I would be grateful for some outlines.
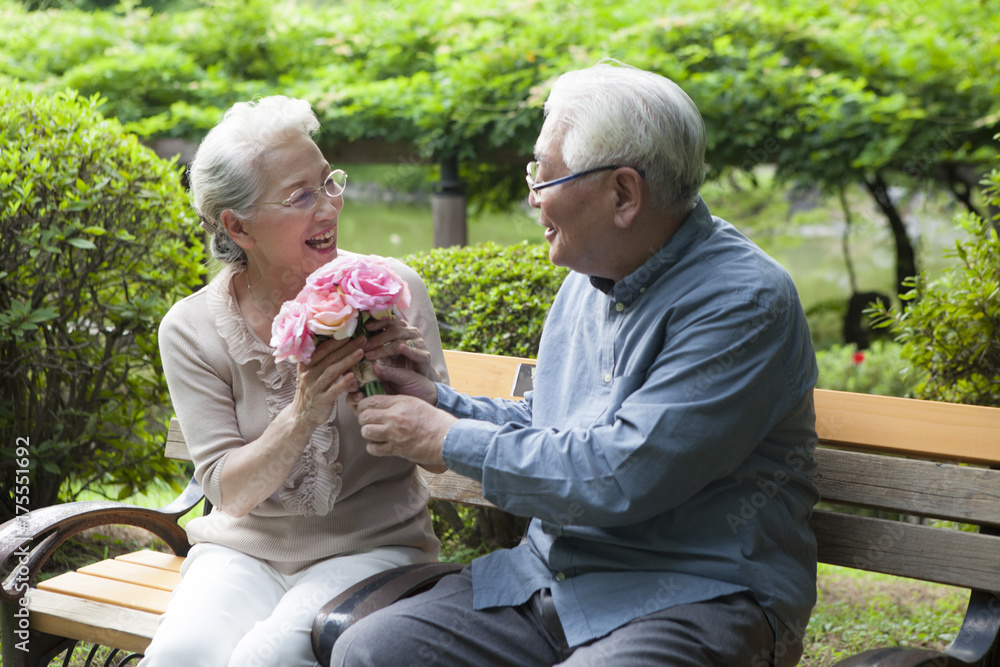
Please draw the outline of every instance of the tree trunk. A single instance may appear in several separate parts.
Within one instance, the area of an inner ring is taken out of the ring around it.
[[[875,174],[874,179],[865,181],[866,186],[879,208],[887,218],[895,242],[896,258],[896,293],[901,294],[908,290],[904,287],[904,279],[917,275],[917,268],[915,252],[904,223],[900,214],[889,197],[888,186],[880,174]],[[910,302],[903,302],[904,308]]]

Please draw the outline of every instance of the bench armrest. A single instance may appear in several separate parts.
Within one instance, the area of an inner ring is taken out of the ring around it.
[[[162,539],[177,555],[186,555],[189,545],[185,531],[177,524],[178,519],[192,509],[202,498],[201,486],[193,479],[177,499],[162,509],[141,508],[127,503],[104,501],[73,502],[37,509],[0,525],[0,572],[11,572],[0,584],[0,599],[14,601],[23,596],[36,577],[39,570],[60,545],[70,538],[88,529],[108,525],[123,524],[142,528]]]
[[[836,663],[833,667],[970,667],[971,663],[954,660],[942,652],[934,650],[914,649],[899,647],[893,647],[869,650]]]
[[[455,563],[425,563],[394,568],[371,576],[347,589],[321,608],[314,620],[312,635],[313,650],[321,665],[328,666],[333,644],[352,624],[370,614],[397,601],[425,590],[447,575],[461,571],[466,566]]]

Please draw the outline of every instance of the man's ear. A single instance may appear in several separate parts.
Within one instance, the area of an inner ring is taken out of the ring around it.
[[[256,243],[255,239],[251,236],[247,227],[243,220],[236,216],[231,209],[225,209],[221,215],[221,222],[229,235],[237,245],[246,250],[254,247]]]
[[[615,171],[613,175],[613,185],[616,197],[615,202],[615,212],[614,221],[616,226],[622,229],[630,228],[638,216],[643,206],[644,188],[644,180],[635,169],[624,167]]]

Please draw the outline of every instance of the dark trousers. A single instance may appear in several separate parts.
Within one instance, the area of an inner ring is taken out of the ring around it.
[[[399,602],[364,619],[346,632],[333,649],[331,667],[351,667],[504,666],[519,667],[560,665],[564,667],[670,666],[711,667],[769,667],[778,654],[777,665],[795,665],[803,650],[798,638],[776,642],[775,634],[758,604],[748,595],[734,594],[699,603],[679,606],[635,619],[609,634],[571,650],[567,645],[546,591],[537,594],[524,605],[473,611],[471,578],[468,567],[463,572],[445,578],[430,591]]]

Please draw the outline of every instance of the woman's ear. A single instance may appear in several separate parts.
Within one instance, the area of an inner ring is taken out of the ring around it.
[[[225,209],[221,215],[221,222],[229,235],[237,245],[246,250],[254,247],[256,243],[244,221],[237,217],[231,209]]]
[[[626,166],[615,171],[613,175],[613,185],[615,192],[615,210],[614,221],[616,226],[622,229],[626,229],[632,226],[641,211],[643,203],[643,179],[636,170]]]

